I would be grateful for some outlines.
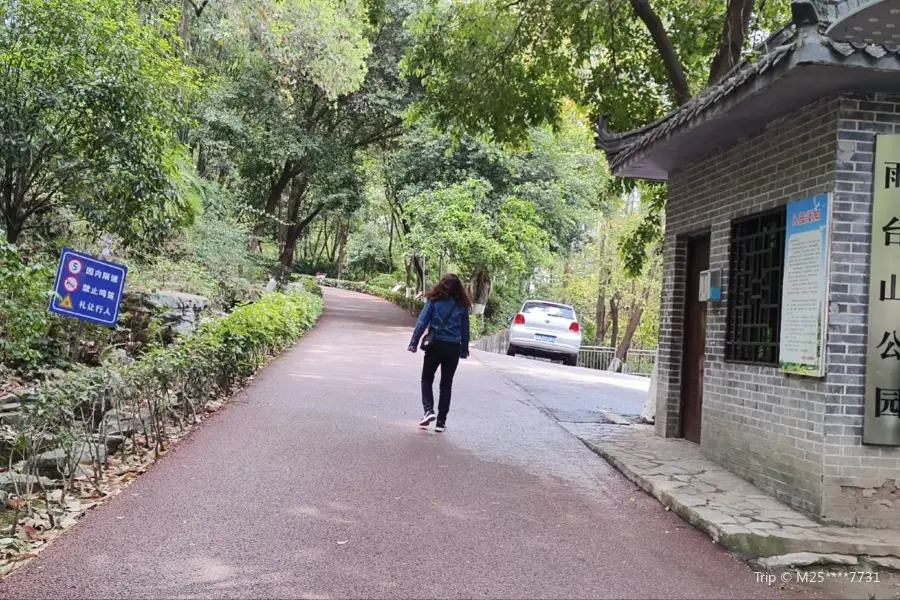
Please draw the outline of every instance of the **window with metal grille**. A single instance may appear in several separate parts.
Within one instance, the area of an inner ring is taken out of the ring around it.
[[[782,208],[731,222],[730,265],[725,352],[725,361],[772,365],[778,364],[782,286],[782,276],[784,264],[785,222],[786,210]]]

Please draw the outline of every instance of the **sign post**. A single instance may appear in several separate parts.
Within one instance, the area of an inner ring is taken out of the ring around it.
[[[876,135],[872,230],[871,243],[866,382],[865,389],[865,413],[863,439],[864,444],[899,446],[900,442],[900,336],[900,292],[897,282],[900,271],[900,135]]]
[[[82,321],[114,328],[117,323],[127,272],[127,267],[99,259],[64,247],[62,252],[53,293],[49,307],[50,312],[74,318]]]
[[[787,215],[781,320],[779,370],[785,373],[823,378],[825,372],[830,232],[830,198],[828,193],[793,202],[787,206]]]

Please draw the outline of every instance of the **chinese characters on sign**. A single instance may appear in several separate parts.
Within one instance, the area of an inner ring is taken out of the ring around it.
[[[876,137],[870,284],[869,300],[865,411],[863,443],[879,445],[900,445],[900,298],[897,279],[900,274],[900,135],[878,135]]]
[[[118,320],[119,307],[124,289],[127,267],[97,259],[91,256],[65,248],[62,253],[49,311],[96,324],[115,327]]]
[[[827,329],[827,306],[830,224],[829,195],[823,194],[818,196],[794,202],[788,205],[782,302],[781,341],[779,367],[782,372],[794,374],[821,377],[825,375],[825,333]]]

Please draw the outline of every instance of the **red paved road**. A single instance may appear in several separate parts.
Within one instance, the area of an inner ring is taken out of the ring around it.
[[[292,351],[271,366],[223,412],[208,422],[124,493],[97,510],[31,564],[0,585],[0,597],[85,598],[729,598],[774,597],[774,591],[754,581],[753,573],[645,496],[523,398],[522,393],[475,358],[462,364],[446,435],[417,430],[419,356],[405,353],[411,318],[383,301],[344,292],[328,291],[326,315],[317,328]]]

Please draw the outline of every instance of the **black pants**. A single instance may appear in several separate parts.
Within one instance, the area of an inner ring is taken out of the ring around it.
[[[434,402],[433,385],[436,372],[440,365],[441,371],[439,401],[437,415],[437,424],[443,424],[449,411],[453,379],[460,360],[460,345],[456,343],[442,342],[436,342],[433,347],[427,350],[425,354],[421,381],[422,389],[422,399],[424,411],[428,413],[434,411]]]

